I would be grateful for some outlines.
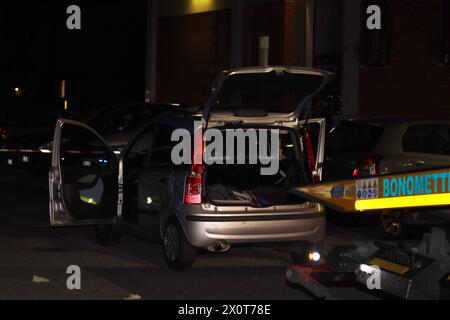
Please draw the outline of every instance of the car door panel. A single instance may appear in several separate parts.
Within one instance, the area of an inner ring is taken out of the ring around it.
[[[419,124],[415,123],[404,129],[402,142],[400,147],[403,167],[407,170],[424,169],[448,165],[450,158],[450,125],[446,123],[425,123]]]
[[[50,211],[50,222],[52,226],[91,225],[113,223],[116,217],[117,207],[117,172],[115,155],[103,139],[93,130],[84,124],[71,120],[59,119],[56,125],[53,146],[52,165],[49,175]]]
[[[151,147],[148,169],[141,173],[139,181],[139,199],[138,204],[141,210],[154,211],[159,212],[167,194],[167,186],[168,178],[173,168],[171,156],[172,149],[175,143],[171,141],[171,138],[174,128],[166,125],[160,125],[157,130],[155,142]]]
[[[142,207],[142,206],[139,188],[142,173],[147,170],[148,164],[149,150],[155,138],[154,136],[155,126],[152,124],[145,127],[138,133],[130,144],[126,148],[120,162],[121,173],[119,175],[123,185],[123,205],[122,220],[125,222],[137,224],[139,223],[139,211]]]
[[[404,153],[404,157],[403,166],[410,169],[414,170],[415,168],[424,169],[448,165],[450,160],[450,156],[445,156],[432,154],[410,153]]]
[[[160,224],[160,211],[163,200],[164,190],[166,190],[166,186],[160,183],[161,179],[166,175],[162,173],[158,173],[150,169],[148,171],[142,172],[139,179],[138,196],[139,227],[142,233],[145,233],[145,238],[155,241],[160,241],[160,232],[159,228]]]
[[[164,201],[167,187],[167,178],[169,174],[168,170],[162,169],[156,169],[154,168],[142,173],[140,178],[139,187],[139,205],[141,210],[154,211],[160,211],[161,205]]]
[[[162,206],[166,203],[168,178],[173,169],[171,157],[172,145],[175,143],[171,141],[172,132],[175,129],[166,125],[159,125],[156,130],[154,142],[150,147],[149,161],[147,167],[139,174],[138,193],[138,198],[137,203],[139,215],[139,222],[140,228],[146,231],[148,237],[156,241],[160,241],[160,214]]]

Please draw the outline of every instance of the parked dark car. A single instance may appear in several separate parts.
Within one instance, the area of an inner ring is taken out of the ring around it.
[[[355,177],[359,177],[397,173],[450,165],[450,120],[433,120],[393,117],[367,117],[341,121],[327,136],[325,147],[325,158],[323,176],[326,181],[349,179]],[[405,236],[411,228],[415,228],[419,224],[438,224],[443,222],[439,219],[435,219],[430,214],[422,215],[418,212],[408,212],[397,210],[385,210],[380,215],[381,230],[391,237],[397,238]]]
[[[2,162],[10,166],[16,166],[37,169],[44,163],[40,160],[46,156],[36,152],[42,145],[53,139],[54,129],[54,125],[57,119],[63,117],[69,119],[77,119],[77,115],[71,112],[54,108],[43,107],[11,109],[4,110],[0,119],[0,148],[2,152],[1,156]],[[49,164],[49,158],[46,162]]]
[[[97,131],[112,148],[115,152],[119,153],[134,135],[142,126],[150,121],[153,117],[161,114],[182,111],[193,111],[197,108],[179,104],[157,103],[125,103],[127,104],[115,105],[90,112],[82,121]]]

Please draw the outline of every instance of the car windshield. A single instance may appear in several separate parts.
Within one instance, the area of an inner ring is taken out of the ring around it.
[[[323,81],[323,77],[320,75],[291,73],[287,72],[271,72],[269,73],[241,73],[230,76],[224,80],[217,97],[212,108],[215,111],[261,110],[267,111],[269,113],[292,113],[302,101],[317,90]]]

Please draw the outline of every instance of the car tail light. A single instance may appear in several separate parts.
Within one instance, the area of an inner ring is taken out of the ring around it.
[[[203,164],[192,164],[191,171],[187,177],[186,181],[185,192],[185,204],[202,204],[202,188],[203,178],[202,180],[203,172]]]
[[[5,128],[1,128],[0,126],[0,139],[5,140],[6,138],[6,134],[7,132]]]
[[[314,153],[312,141],[306,128],[303,131],[303,136],[305,144],[305,148],[307,156],[308,164],[310,170],[312,174],[312,178],[314,182],[318,182],[321,180],[318,172],[316,169],[316,164],[315,153]]]
[[[193,164],[191,165],[191,169],[186,179],[185,190],[185,204],[202,204],[202,195],[203,173],[203,138],[202,134],[198,135],[198,140],[194,142]]]
[[[354,170],[353,175],[354,177],[359,176],[365,176],[376,175],[380,174],[380,163],[383,157],[379,156],[370,156],[364,158],[360,160],[357,166]]]

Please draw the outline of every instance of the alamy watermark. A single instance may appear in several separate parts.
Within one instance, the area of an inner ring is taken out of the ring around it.
[[[77,5],[71,5],[67,7],[66,12],[69,15],[66,21],[66,25],[69,30],[80,30],[81,28],[81,10],[79,6]]]
[[[66,272],[69,275],[66,281],[66,285],[68,290],[81,290],[81,269],[79,266],[75,265],[71,265],[67,267]]]
[[[366,13],[371,16],[367,17],[366,25],[369,30],[380,30],[381,28],[381,8],[377,5],[371,5],[367,7]]]
[[[367,277],[366,282],[367,288],[370,290],[381,290],[381,270],[379,266],[374,265],[368,266],[370,265],[361,264],[358,270],[364,274],[364,278]]]
[[[278,129],[227,129],[221,130],[213,128],[202,131],[201,122],[195,122],[194,142],[190,132],[185,129],[177,129],[172,134],[172,142],[179,142],[172,150],[171,157],[172,161],[175,165],[188,164],[202,164],[211,165],[216,164],[220,165],[249,164],[254,165],[261,164],[260,171],[261,175],[275,175],[279,172],[280,133]]]
[[[67,7],[66,12],[69,16],[68,16],[66,21],[66,25],[69,30],[81,30],[81,10],[80,6],[72,4]],[[381,8],[377,5],[371,5],[367,7],[366,12],[369,16],[366,21],[366,25],[369,30],[381,30]]]

